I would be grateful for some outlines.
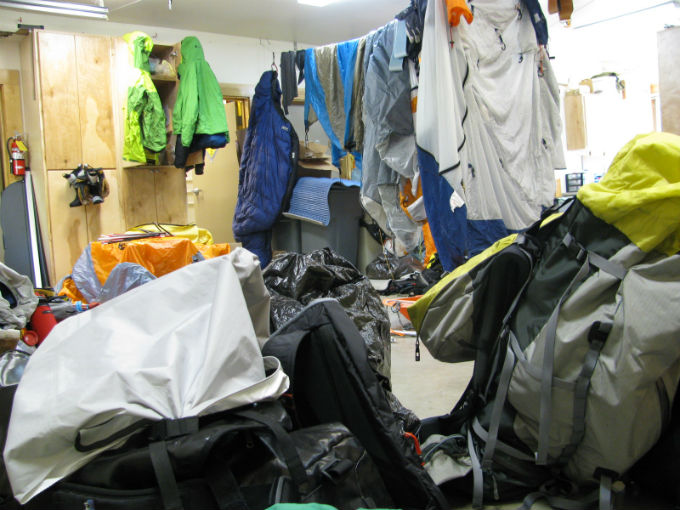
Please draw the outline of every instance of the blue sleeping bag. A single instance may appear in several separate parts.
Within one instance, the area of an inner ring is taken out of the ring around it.
[[[276,71],[265,71],[255,89],[249,124],[246,134],[240,165],[238,195],[233,222],[233,232],[236,240],[242,243],[244,247],[258,256],[262,268],[268,265],[271,259],[271,229],[276,220],[288,204],[295,182],[299,148],[298,137],[292,125],[284,116],[281,106],[281,91]]]

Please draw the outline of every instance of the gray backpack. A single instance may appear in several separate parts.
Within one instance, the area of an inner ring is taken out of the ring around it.
[[[600,505],[608,508],[611,483],[621,476],[656,443],[670,417],[670,410],[680,377],[680,255],[639,248],[639,235],[634,231],[635,243],[617,227],[599,218],[579,200],[574,200],[559,217],[538,223],[523,234],[499,242],[445,279],[408,310],[421,339],[436,359],[451,362],[475,360],[473,376],[468,389],[450,414],[425,421],[423,435],[464,436],[473,474],[473,503],[480,507],[484,499],[502,499],[538,491],[525,501],[527,507],[540,496],[556,507],[572,507],[578,499],[586,507],[601,497]],[[623,150],[607,175],[611,183],[631,176],[631,165],[642,158],[654,164],[656,140],[636,139]],[[680,182],[680,136],[660,140],[671,146],[673,167],[658,169],[660,175]],[[674,220],[659,215],[659,225],[648,223],[645,227],[676,235],[680,217],[674,229],[661,229]],[[599,188],[580,194],[587,202]],[[663,198],[676,208],[679,199],[673,196]],[[566,493],[575,497],[567,501],[558,497]]]

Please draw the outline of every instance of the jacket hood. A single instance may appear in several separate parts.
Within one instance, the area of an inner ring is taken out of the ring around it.
[[[133,60],[134,67],[150,72],[149,63],[149,56],[154,45],[150,36],[144,32],[138,31],[134,31],[124,35],[123,38],[126,42],[131,56]]]
[[[275,71],[271,70],[263,73],[255,89],[255,94],[263,96],[270,97],[275,101],[279,102],[282,94],[278,79],[278,75]]]
[[[199,40],[194,36],[188,36],[182,40],[181,47],[182,63],[187,63],[205,60],[203,49]]]
[[[614,226],[642,250],[647,251],[658,250],[670,256],[680,250],[680,136],[668,133],[653,133],[638,136],[625,145],[615,158],[606,174],[599,183],[588,184],[580,189],[577,196],[597,217]]]

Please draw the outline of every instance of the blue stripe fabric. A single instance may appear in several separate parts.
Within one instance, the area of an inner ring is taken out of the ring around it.
[[[451,271],[464,262],[468,258],[479,253],[496,241],[510,234],[503,221],[499,219],[491,220],[467,220],[467,206],[460,207],[451,212],[450,201],[453,190],[447,180],[439,174],[439,166],[433,156],[423,149],[418,148],[418,156],[425,208],[432,235],[443,267],[447,271]]]
[[[333,186],[341,185],[348,187],[358,187],[359,184],[350,180],[333,178],[305,177],[301,177],[298,181],[293,191],[288,212],[297,216],[320,222],[325,226],[329,225],[331,218],[328,196]]]

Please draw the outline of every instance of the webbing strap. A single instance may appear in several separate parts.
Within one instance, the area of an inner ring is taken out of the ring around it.
[[[562,295],[551,315],[546,326],[546,331],[541,382],[538,446],[536,456],[536,464],[541,465],[548,465],[549,436],[552,417],[552,386],[555,344],[558,319],[562,305],[569,295],[574,287],[588,276],[590,267],[587,255],[585,261]]]
[[[533,463],[536,460],[531,456],[497,439],[496,446],[497,450],[515,458]],[[488,434],[477,418],[474,418],[472,422],[472,429],[482,440],[486,442],[488,438]]]
[[[524,499],[523,504],[516,510],[530,510],[537,501],[541,500],[545,500],[551,508],[563,510],[589,510],[597,500],[599,492],[595,491],[585,496],[578,498],[572,498],[560,496],[555,496],[543,491],[539,491],[528,494]]]
[[[473,443],[471,431],[468,429],[467,435],[468,443],[468,448],[471,460],[473,475],[473,499],[472,504],[473,508],[483,508],[483,474],[480,462]]]
[[[515,363],[515,357],[510,347],[507,347],[505,359],[502,369],[494,402],[491,415],[489,429],[488,438],[485,445],[485,450],[482,462],[483,469],[491,469],[492,464],[497,442],[502,412],[506,399],[509,387],[511,377]]]
[[[150,457],[159,488],[164,510],[183,510],[183,506],[171,463],[167,450],[165,441],[157,441],[149,444],[149,451]]]
[[[250,510],[242,494],[237,481],[230,468],[225,461],[219,461],[213,456],[206,465],[204,477],[212,493],[219,510]]]
[[[286,430],[278,423],[258,413],[251,411],[245,410],[236,412],[234,414],[257,422],[266,426],[275,436],[277,443],[277,447],[280,452],[293,480],[300,492],[305,493],[312,487],[305,469],[300,458],[297,450]]]
[[[609,260],[592,251],[588,251],[589,260],[592,265],[620,280],[624,279],[628,271],[623,265]]]
[[[591,378],[595,368],[601,351],[612,328],[612,324],[603,324],[598,321],[593,324],[588,332],[589,348],[586,354],[584,360],[580,373],[577,379],[574,394],[572,429],[570,441],[562,452],[557,462],[561,466],[565,466],[572,456],[581,442],[585,434],[585,421],[587,397]]]
[[[613,510],[612,487],[612,477],[604,473],[600,478],[599,501],[599,510]]]

